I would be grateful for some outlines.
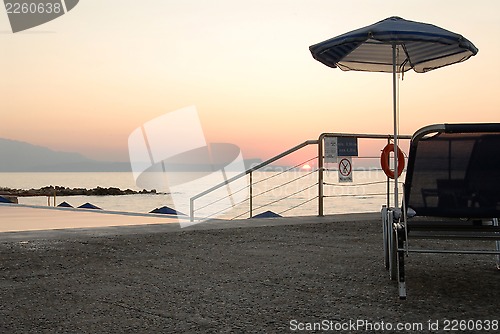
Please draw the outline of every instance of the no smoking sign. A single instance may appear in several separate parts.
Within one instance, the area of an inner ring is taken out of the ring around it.
[[[342,157],[338,159],[338,172],[339,182],[353,182],[352,171],[352,158],[350,157]]]

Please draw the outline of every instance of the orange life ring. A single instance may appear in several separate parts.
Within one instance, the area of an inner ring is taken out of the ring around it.
[[[394,171],[389,167],[389,156],[391,151],[394,151],[394,144],[391,143],[386,145],[382,151],[382,153],[380,159],[381,166],[384,172],[389,178],[394,179],[395,175]],[[401,175],[405,166],[405,162],[404,155],[401,149],[398,148],[397,152],[398,152],[397,164],[398,166],[398,177]]]

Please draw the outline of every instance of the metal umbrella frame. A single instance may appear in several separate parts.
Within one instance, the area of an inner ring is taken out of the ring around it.
[[[413,69],[416,73],[424,73],[445,66],[462,62],[477,54],[478,50],[469,40],[460,35],[431,24],[411,21],[394,16],[365,27],[332,38],[309,47],[313,58],[330,67],[339,68],[344,71],[349,70],[392,73],[393,81],[394,155],[394,170],[397,171],[398,125],[397,74]],[[396,171],[395,176],[394,202],[396,207],[398,204],[398,176]]]

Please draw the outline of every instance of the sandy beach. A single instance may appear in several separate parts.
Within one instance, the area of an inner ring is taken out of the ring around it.
[[[398,300],[396,283],[389,280],[383,262],[381,224],[378,213],[370,214],[284,219],[261,220],[215,224],[205,223],[183,230],[157,226],[0,233],[0,332],[6,333],[285,333],[316,328],[326,332],[381,332],[396,332],[398,324],[416,329],[398,332],[431,332],[447,332],[446,325],[452,326],[451,320],[498,323],[500,288],[498,282],[500,273],[495,269],[493,256],[459,255],[410,255],[407,262],[408,300]]]

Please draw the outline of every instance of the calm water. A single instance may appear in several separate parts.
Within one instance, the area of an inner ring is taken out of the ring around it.
[[[284,216],[309,215],[316,215],[318,211],[318,199],[317,172],[297,171],[290,171],[285,173],[271,172],[254,172],[252,192],[254,196],[252,205],[254,215],[267,210],[279,213]],[[379,211],[382,204],[386,203],[386,178],[382,171],[374,170],[370,171],[353,171],[353,183],[338,183],[337,171],[325,172],[324,205],[324,214]],[[48,186],[81,187],[85,188],[106,187],[116,187],[123,189],[143,190],[135,185],[132,173],[0,173],[0,187],[27,189]],[[146,213],[160,206],[174,206],[171,195],[167,192],[158,194],[145,194],[118,196],[57,196],[57,204],[65,201],[76,207],[84,203],[89,202],[106,210]],[[248,218],[250,205],[249,201],[245,200],[234,208],[218,216],[226,218]],[[19,197],[19,204],[47,205],[47,197]],[[201,207],[207,205],[217,206],[218,197],[211,194],[195,203],[195,207]],[[186,205],[182,208],[188,213],[190,195],[186,197]],[[239,190],[247,197],[248,188]],[[212,184],[207,184],[205,188],[209,188]],[[249,183],[248,176],[245,183]]]

